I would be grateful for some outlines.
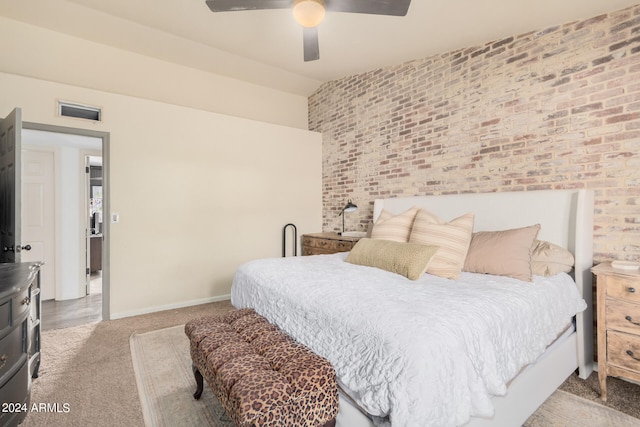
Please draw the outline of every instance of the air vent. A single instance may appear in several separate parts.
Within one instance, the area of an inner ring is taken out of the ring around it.
[[[95,107],[74,103],[67,102],[63,101],[58,101],[58,115],[65,117],[70,117],[83,119],[100,122],[101,120],[101,108]]]

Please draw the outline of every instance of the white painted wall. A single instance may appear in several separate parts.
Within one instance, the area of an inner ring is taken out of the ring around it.
[[[234,271],[242,262],[261,257],[281,256],[282,227],[291,221],[297,225],[299,234],[321,230],[321,135],[304,130],[218,114],[191,108],[4,73],[0,73],[0,116],[4,116],[16,106],[22,107],[24,121],[110,132],[109,162],[111,193],[111,211],[120,213],[120,223],[111,225],[111,290],[110,305],[113,318],[204,302],[227,297]],[[56,99],[79,100],[104,107],[104,121],[99,124],[55,116]]]

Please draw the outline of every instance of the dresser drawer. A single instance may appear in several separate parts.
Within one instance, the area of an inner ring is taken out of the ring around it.
[[[640,303],[640,281],[636,278],[632,278],[615,275],[609,275],[606,280],[606,290],[607,296],[613,297],[635,302]]]
[[[640,373],[640,336],[632,335],[612,331],[608,331],[607,336],[607,354],[608,358],[607,362],[612,365],[638,373]]]
[[[30,397],[29,392],[30,382],[28,378],[28,365],[26,361],[22,364],[17,373],[16,373],[4,383],[0,389],[0,402],[11,404],[15,404],[13,411],[0,411],[0,425],[5,426],[16,425],[28,415],[25,409],[29,407]]]
[[[8,299],[0,303],[0,338],[2,338],[8,331],[12,323],[11,314],[11,299]]]
[[[13,318],[13,323],[17,322],[21,318],[24,313],[30,309],[30,300],[31,302],[30,294],[30,288],[27,286],[13,298],[12,304]]]
[[[7,375],[12,375],[11,371],[19,362],[22,356],[25,361],[27,359],[23,356],[25,353],[23,342],[23,328],[27,326],[24,324],[16,327],[5,337],[0,342],[0,387],[7,379]]]
[[[640,305],[620,300],[608,299],[606,303],[606,320],[607,328],[634,334],[640,334]]]

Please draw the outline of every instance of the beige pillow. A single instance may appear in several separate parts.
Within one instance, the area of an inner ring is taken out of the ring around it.
[[[348,255],[346,261],[354,264],[379,268],[388,271],[402,275],[412,280],[417,280],[423,275],[428,266],[430,261],[438,248],[431,246],[374,239],[362,238],[357,243],[352,249]]]
[[[420,209],[416,215],[409,241],[408,242],[440,247],[427,269],[427,273],[456,280],[462,270],[469,246],[473,229],[474,213],[468,213],[447,223],[425,209]]]
[[[415,216],[418,211],[418,208],[414,207],[398,215],[394,215],[385,210],[382,211],[379,217],[373,226],[371,233],[371,238],[389,240],[399,242],[408,242]]]
[[[531,257],[531,266],[533,275],[549,276],[557,274],[561,272],[570,273],[575,262],[573,254],[566,249],[549,242],[536,240]]]
[[[478,232],[473,234],[468,253],[464,265],[464,271],[491,274],[511,277],[530,282],[532,278],[531,259],[534,243],[540,229],[540,224],[515,229],[487,232]]]

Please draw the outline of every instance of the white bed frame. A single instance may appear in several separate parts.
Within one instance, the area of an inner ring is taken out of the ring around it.
[[[541,227],[538,239],[552,242],[570,250],[575,256],[575,282],[588,308],[576,316],[576,330],[564,340],[552,346],[533,364],[524,369],[509,385],[507,395],[493,398],[495,413],[491,419],[474,417],[464,426],[519,426],[578,368],[580,378],[585,379],[593,372],[593,336],[592,275],[590,270],[593,265],[593,192],[588,190],[544,190],[521,192],[480,193],[381,199],[375,199],[373,217],[375,222],[383,209],[395,214],[401,213],[415,206],[427,209],[441,218],[448,221],[469,212],[475,213],[474,231],[492,231],[523,227],[539,223]],[[337,425],[341,427],[367,427],[375,425],[368,418],[341,396]]]

